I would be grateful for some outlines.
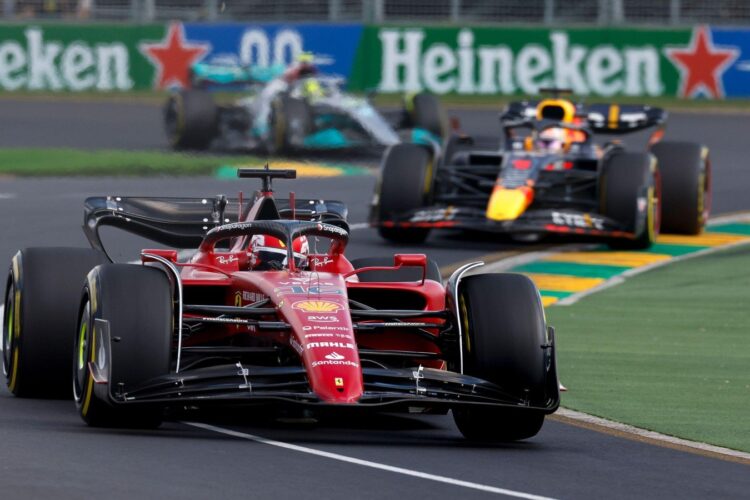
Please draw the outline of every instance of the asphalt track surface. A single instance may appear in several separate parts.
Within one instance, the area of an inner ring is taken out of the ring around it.
[[[500,446],[475,446],[464,442],[449,416],[384,415],[318,422],[270,422],[245,412],[208,420],[210,425],[239,434],[229,435],[172,421],[156,431],[122,431],[89,429],[80,421],[71,402],[14,399],[4,388],[0,392],[0,498],[220,498],[324,498],[331,499],[413,497],[452,498],[511,497],[606,498],[747,498],[750,482],[748,466],[643,443],[551,421],[530,441]],[[100,194],[209,196],[254,188],[244,183],[203,178],[160,179],[76,178],[72,179],[1,179],[0,262],[7,262],[18,247],[41,245],[86,245],[80,229],[83,197]],[[0,121],[15,117],[16,126],[0,135],[0,146],[116,148],[128,149],[163,148],[158,109],[152,106],[99,103],[20,102],[0,101]],[[714,164],[715,214],[750,208],[747,192],[750,182],[743,137],[746,116],[685,114],[672,117],[671,137],[686,139],[696,134],[711,147]],[[397,251],[426,251],[443,266],[514,246],[505,240],[482,241],[451,234],[431,236],[428,248],[392,247],[382,242],[370,228],[353,231],[350,256],[387,255]],[[333,179],[302,179],[290,184],[277,182],[281,197],[293,188],[298,195],[341,199],[350,205],[350,222],[365,222],[373,181],[371,177],[345,177]],[[462,113],[463,128],[487,133],[495,123],[495,112]]]

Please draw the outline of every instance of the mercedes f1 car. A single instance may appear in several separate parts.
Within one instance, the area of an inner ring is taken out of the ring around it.
[[[426,143],[441,140],[447,133],[447,122],[444,111],[435,96],[421,93],[407,99],[403,110],[388,116],[380,112],[366,99],[342,92],[343,79],[332,75],[321,75],[311,59],[303,59],[270,80],[268,71],[261,75],[258,71],[224,64],[201,64],[193,69],[194,88],[171,95],[166,105],[164,115],[167,135],[173,147],[179,149],[205,149],[211,147],[224,150],[262,149],[271,154],[296,150],[326,150],[367,146],[384,147],[404,142]],[[218,105],[207,88],[235,88],[242,83],[246,84],[249,95],[230,105]]]
[[[452,136],[444,148],[405,144],[396,145],[386,151],[381,166],[380,180],[372,204],[371,221],[383,237],[394,241],[422,242],[433,228],[452,228],[507,233],[519,239],[536,239],[544,234],[585,235],[604,239],[613,247],[638,249],[650,247],[659,231],[683,234],[699,234],[709,215],[711,192],[710,164],[707,147],[691,142],[661,142],[667,117],[666,111],[648,106],[578,105],[557,96],[556,98],[511,103],[501,117],[504,139],[501,149],[487,151],[472,149],[469,137]],[[594,140],[594,134],[622,134],[652,128],[648,150],[639,152],[627,150],[618,140],[599,145]]]
[[[220,196],[212,199],[114,197],[96,197],[85,200],[84,230],[93,248],[27,248],[14,255],[6,286],[2,365],[10,391],[17,396],[70,396],[71,388],[79,414],[91,426],[158,427],[166,411],[208,407],[256,405],[303,408],[312,413],[356,410],[452,410],[458,428],[468,439],[515,440],[534,436],[559,403],[553,328],[547,327],[538,291],[528,278],[515,274],[466,274],[481,262],[460,267],[443,286],[438,268],[422,254],[400,254],[387,258],[348,259],[343,255],[348,239],[345,207],[340,202],[293,199],[281,202],[272,197],[271,180],[276,177],[293,178],[296,172],[243,169],[239,177],[263,178],[263,187],[248,203]],[[98,230],[105,226],[117,227],[149,238],[171,248],[142,250],[140,263],[110,263]],[[177,248],[197,248],[192,257],[178,259]],[[276,249],[259,259],[258,245],[267,247],[274,240]]]

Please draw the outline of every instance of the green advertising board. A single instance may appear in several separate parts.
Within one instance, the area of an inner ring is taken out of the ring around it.
[[[320,69],[347,77],[350,90],[378,90],[386,94],[425,90],[438,94],[493,95],[536,94],[543,87],[569,88],[578,95],[619,96],[664,96],[718,99],[750,95],[750,29],[701,26],[672,29],[646,28],[568,28],[488,26],[451,27],[445,26],[383,26],[268,23],[262,24],[171,23],[149,25],[53,24],[0,25],[0,91],[28,90],[55,91],[119,91],[172,88],[189,85],[190,68],[195,62],[234,61],[238,64],[262,66],[278,60],[287,65],[302,51],[310,51],[332,60]]]
[[[439,94],[534,94],[544,87],[570,88],[577,94],[652,96],[676,95],[680,80],[678,70],[668,57],[666,49],[671,46],[685,46],[691,39],[692,29],[663,30],[655,29],[566,29],[495,27],[437,27],[367,26],[360,43],[350,81],[352,86],[359,89],[376,88],[383,92],[406,92],[424,89]]]
[[[165,29],[164,25],[138,26],[98,25],[6,25],[0,27],[0,90],[84,91],[92,90],[105,91],[121,91],[151,88],[155,72],[154,67],[140,51],[139,46],[143,40],[162,39]]]

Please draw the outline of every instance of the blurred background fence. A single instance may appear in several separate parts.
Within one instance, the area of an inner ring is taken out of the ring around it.
[[[723,24],[750,24],[750,0],[0,0],[3,21],[21,21],[25,19],[88,20],[146,22],[176,19],[195,21],[308,21],[396,23],[411,22],[449,23],[475,23],[582,24],[615,25],[626,24],[663,25],[690,25],[700,23]]]

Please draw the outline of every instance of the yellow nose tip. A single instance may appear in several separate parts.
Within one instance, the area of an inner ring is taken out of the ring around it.
[[[491,220],[501,221],[506,220],[513,220],[519,217],[528,207],[533,199],[533,191],[527,187],[521,187],[513,189],[507,189],[500,186],[496,186],[493,191],[487,206],[486,217]]]

